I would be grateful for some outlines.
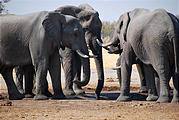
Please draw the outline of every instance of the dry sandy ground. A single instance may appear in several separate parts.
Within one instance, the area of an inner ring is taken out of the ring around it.
[[[105,82],[105,86],[103,90],[101,100],[95,100],[94,90],[95,90],[96,83],[93,82],[84,88],[87,94],[84,96],[80,96],[68,97],[68,99],[60,100],[52,100],[36,101],[32,99],[27,99],[12,101],[10,101],[7,99],[0,100],[0,120],[57,120],[179,120],[179,104],[166,103],[162,103],[149,102],[145,101],[146,94],[139,94],[136,92],[140,84],[132,84],[131,91],[136,91],[131,93],[131,98],[132,96],[133,101],[129,102],[116,102],[116,100],[119,95],[119,86],[117,81],[114,76],[110,77],[106,76]],[[105,68],[110,68],[114,66],[118,56],[113,55],[109,55],[104,52],[104,62]],[[7,89],[3,90],[0,90],[0,93],[3,93],[3,96],[7,96]],[[92,63],[91,66],[94,70],[94,63]],[[132,82],[136,79],[132,78]]]

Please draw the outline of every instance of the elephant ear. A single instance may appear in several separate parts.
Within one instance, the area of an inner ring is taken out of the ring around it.
[[[51,38],[57,45],[59,50],[60,48],[64,49],[64,47],[62,43],[62,24],[66,23],[65,22],[65,16],[59,13],[55,12],[49,12],[45,17],[43,21],[42,20],[42,24],[44,28],[45,32],[49,38]]]
[[[128,40],[126,38],[128,26],[129,22],[130,22],[129,13],[128,12],[124,14],[120,17],[118,27],[118,31],[117,32],[119,33],[120,43],[120,47],[123,48],[124,41],[125,42]]]

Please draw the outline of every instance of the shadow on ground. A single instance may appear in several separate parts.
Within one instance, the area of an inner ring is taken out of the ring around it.
[[[116,100],[120,94],[121,93],[113,92],[102,92],[100,98],[100,100]],[[95,93],[87,92],[85,95],[81,96],[68,96],[67,99],[79,99],[84,100],[82,99],[91,100],[96,100],[96,98]],[[147,97],[147,96],[146,94],[133,92],[131,93],[130,94],[130,95],[132,99],[132,100],[139,101],[145,101]]]

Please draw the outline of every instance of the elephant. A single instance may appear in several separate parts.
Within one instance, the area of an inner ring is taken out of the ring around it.
[[[102,23],[99,17],[99,16],[98,12],[93,9],[90,5],[86,4],[82,4],[77,7],[75,6],[66,6],[60,7],[55,10],[55,12],[57,12],[68,15],[71,15],[78,18],[79,19],[85,33],[85,39],[89,50],[90,49],[91,50],[93,54],[97,56],[95,59],[96,66],[98,77],[98,84],[95,92],[96,94],[96,98],[99,99],[100,94],[104,84],[104,73],[103,66],[102,51],[102,47],[97,44],[96,39],[97,39],[102,42],[101,37],[101,33]],[[65,48],[65,50],[60,49],[65,77],[65,89],[64,91],[65,95],[85,94],[83,93],[85,93],[83,89],[80,87],[87,85],[89,81],[89,79],[84,77],[82,81],[80,81],[81,71],[81,62],[78,55],[70,49],[69,48]],[[83,71],[85,70],[83,65]]]
[[[0,17],[0,71],[6,83],[8,89],[9,99],[15,100],[24,98],[24,96],[18,91],[13,79],[12,75],[12,71],[15,66],[33,65],[35,70],[36,78],[36,94],[34,98],[36,100],[41,100],[48,99],[45,93],[46,92],[45,85],[46,81],[47,71],[49,71],[52,80],[52,84],[54,93],[52,97],[54,99],[61,99],[65,98],[65,97],[62,91],[61,84],[61,69],[60,65],[61,63],[60,58],[59,49],[65,49],[65,47],[70,48],[79,52],[85,56],[85,58],[81,58],[82,63],[87,64],[85,68],[87,72],[84,74],[88,77],[90,76],[89,55],[88,49],[86,44],[83,30],[81,25],[79,19],[68,15],[64,15],[56,12],[42,11],[40,12],[32,13],[24,15],[5,15]]]
[[[130,80],[132,64],[139,60],[145,65],[148,70],[153,71],[148,73],[148,75],[154,75],[155,79],[159,81],[159,86],[160,90],[159,92],[159,96],[156,102],[170,102],[169,96],[170,98],[169,87],[169,81],[172,76],[173,78],[174,90],[172,102],[179,102],[179,96],[178,92],[179,86],[178,80],[179,74],[178,69],[179,55],[178,57],[179,51],[178,45],[179,35],[179,22],[177,18],[172,14],[168,12],[163,9],[158,9],[151,11],[144,9],[135,9],[125,13],[121,15],[118,21],[117,31],[119,36],[117,40],[109,42],[105,44],[100,44],[104,47],[112,45],[114,46],[118,46],[121,51],[122,49],[121,68],[121,76],[122,74],[121,83],[121,90],[120,95],[116,101],[127,101],[131,100],[129,92],[130,92]],[[155,85],[153,79],[149,83],[153,86]]]
[[[147,92],[146,79],[144,75],[144,72],[143,65],[140,61],[138,64],[136,64],[137,69],[139,74],[140,80],[141,85],[138,91],[140,92],[138,93],[143,93]],[[118,49],[121,47],[116,46],[112,46],[111,44],[110,48],[106,47],[104,48],[108,50],[108,53],[113,54],[117,54],[121,55],[122,51],[122,49]],[[117,70],[117,77],[119,81],[120,85],[121,83],[121,67],[120,69],[121,62],[121,58],[120,56],[117,60],[116,65],[117,66],[112,69]],[[117,30],[118,29],[114,30],[110,36],[110,40],[108,41],[113,41],[118,39],[118,34]],[[100,41],[97,40],[98,44],[101,45]],[[116,25],[118,24],[117,22]]]

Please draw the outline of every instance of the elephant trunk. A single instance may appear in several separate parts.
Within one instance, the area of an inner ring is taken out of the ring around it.
[[[80,57],[83,68],[83,80],[82,81],[76,80],[72,81],[75,83],[80,86],[85,86],[89,83],[90,77],[90,67],[89,54],[88,49],[86,45],[84,45],[84,47],[82,51],[82,52],[77,50],[76,52],[77,52],[79,56],[82,56]],[[85,56],[82,55],[84,52]]]

